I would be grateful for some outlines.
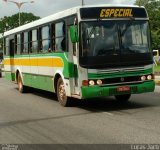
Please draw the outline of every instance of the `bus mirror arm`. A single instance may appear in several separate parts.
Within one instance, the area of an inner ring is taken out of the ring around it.
[[[70,25],[70,35],[72,43],[77,43],[79,40],[78,33],[78,29],[76,25],[72,25],[71,27]]]

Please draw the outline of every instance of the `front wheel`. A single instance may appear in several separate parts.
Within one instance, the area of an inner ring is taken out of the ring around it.
[[[126,102],[130,99],[131,95],[132,94],[126,94],[124,95],[117,95],[115,96],[116,100],[123,102]]]
[[[22,79],[19,73],[17,79],[18,88],[19,92],[23,93],[26,92],[26,88],[23,84]]]
[[[57,84],[57,97],[60,104],[65,107],[68,106],[69,106],[70,101],[69,100],[69,99],[66,95],[66,93],[63,80],[61,79],[63,78],[59,78]]]

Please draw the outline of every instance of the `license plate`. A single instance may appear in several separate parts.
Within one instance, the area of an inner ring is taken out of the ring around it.
[[[130,87],[128,86],[120,86],[122,87],[118,87],[117,90],[119,92],[123,92],[130,91]]]

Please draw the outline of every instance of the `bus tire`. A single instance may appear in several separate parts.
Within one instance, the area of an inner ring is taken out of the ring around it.
[[[26,92],[26,88],[23,84],[22,79],[20,75],[20,73],[18,73],[17,79],[18,89],[20,93],[25,93]]]
[[[61,105],[61,106],[65,107],[69,106],[69,102],[70,104],[69,99],[66,95],[66,92],[64,87],[64,83],[61,77],[60,77],[57,82],[57,90],[56,91],[58,100]]]
[[[130,99],[131,95],[132,94],[125,94],[123,95],[117,95],[115,96],[116,100],[122,102],[126,102]]]

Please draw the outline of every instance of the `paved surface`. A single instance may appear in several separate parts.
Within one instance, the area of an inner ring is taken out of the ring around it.
[[[160,86],[160,75],[156,75],[158,76],[155,76],[155,80],[157,85]]]
[[[160,93],[160,86],[158,84],[155,88],[155,92],[158,93]]]
[[[123,104],[117,103],[112,97],[103,99],[94,99],[86,101],[76,101],[73,105],[73,107],[65,108],[61,107],[55,99],[55,95],[51,93],[34,90],[32,93],[20,94],[17,89],[17,85],[1,78],[0,81],[0,143],[31,144],[46,144],[50,143],[55,144],[87,144],[97,144],[130,143],[142,144],[145,143],[160,143],[160,93],[158,93],[158,88],[160,87],[156,87],[157,92],[138,95],[133,95],[130,102]]]

